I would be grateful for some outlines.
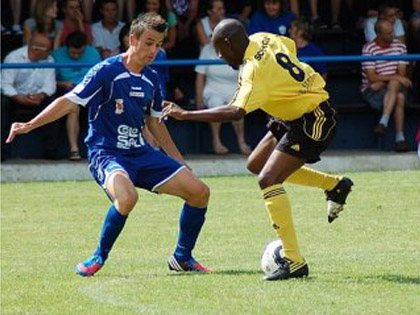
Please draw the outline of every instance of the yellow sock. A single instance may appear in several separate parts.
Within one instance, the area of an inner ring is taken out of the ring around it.
[[[299,249],[295,231],[293,221],[291,210],[290,202],[286,192],[280,184],[276,184],[262,190],[265,206],[267,210],[273,226],[278,236],[281,240],[283,244],[285,256],[295,262],[304,262]]]
[[[321,172],[311,168],[303,166],[287,178],[286,182],[300,185],[313,187],[320,188],[324,190],[330,190],[334,188],[338,183],[341,179],[341,177],[327,174],[328,173]]]

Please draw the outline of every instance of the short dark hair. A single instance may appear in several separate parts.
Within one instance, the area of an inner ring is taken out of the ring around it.
[[[67,47],[70,47],[74,48],[79,49],[82,47],[87,45],[87,36],[82,32],[78,30],[69,34],[67,38],[66,39],[65,43]]]
[[[147,29],[151,29],[160,33],[164,33],[167,31],[168,25],[166,21],[158,14],[153,12],[149,12],[142,15],[133,20],[131,24],[130,31],[130,35],[133,34],[138,40],[143,32]]]
[[[298,30],[302,31],[303,34],[302,35],[303,39],[310,41],[312,38],[313,29],[311,24],[308,19],[304,17],[301,17],[297,19],[292,21],[291,24],[295,26]]]

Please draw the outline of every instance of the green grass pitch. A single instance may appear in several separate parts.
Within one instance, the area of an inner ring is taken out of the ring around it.
[[[95,248],[98,236],[109,201],[95,182],[77,182],[1,184],[1,314],[420,314],[420,171],[349,173],[355,183],[346,211],[332,224],[327,224],[326,205],[323,193],[316,189],[285,185],[291,198],[294,218],[301,249],[310,266],[310,278],[276,282],[263,282],[259,265],[260,257],[264,245],[275,236],[270,226],[254,176],[203,178],[212,191],[207,220],[196,247],[195,256],[200,262],[214,270],[212,275],[170,273],[166,263],[176,242],[179,209],[183,203],[176,198],[156,195],[141,191],[138,204],[132,213],[105,266],[94,278],[82,278],[73,273],[73,266],[89,256]]]

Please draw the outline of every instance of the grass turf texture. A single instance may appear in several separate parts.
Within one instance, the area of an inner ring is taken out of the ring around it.
[[[348,207],[336,222],[328,224],[323,193],[316,189],[285,185],[292,202],[295,223],[302,251],[310,265],[310,278],[277,282],[263,282],[259,265],[260,255],[265,244],[274,237],[257,186],[255,177],[227,177],[203,178],[213,190],[207,220],[194,252],[198,260],[215,271],[210,275],[169,273],[166,262],[176,241],[178,226],[178,215],[182,202],[176,198],[156,195],[141,191],[139,201],[104,268],[94,278],[82,278],[73,273],[73,266],[91,254],[95,247],[108,204],[107,198],[94,182],[2,184],[1,303],[1,314],[154,314],[416,314],[420,313],[420,251],[420,171],[415,171],[395,172],[355,173],[350,174],[356,185],[348,201]]]

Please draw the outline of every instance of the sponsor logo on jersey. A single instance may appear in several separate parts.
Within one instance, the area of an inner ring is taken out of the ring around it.
[[[255,54],[254,58],[259,61],[261,60],[265,53],[270,41],[270,38],[268,37],[264,37],[262,41],[262,43],[261,47],[257,53]]]
[[[122,114],[124,110],[123,99],[116,99],[115,102],[115,114],[119,114],[118,115]]]
[[[144,96],[144,92],[130,91],[129,94],[130,97],[136,97],[143,98]]]

